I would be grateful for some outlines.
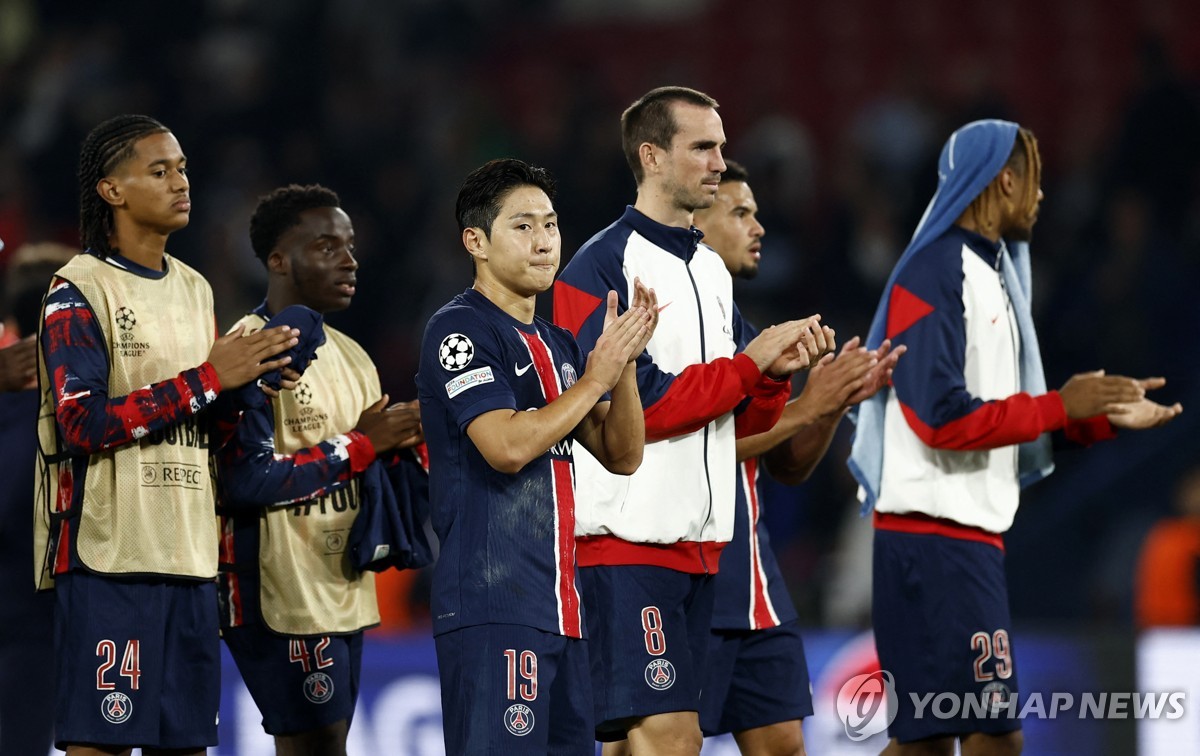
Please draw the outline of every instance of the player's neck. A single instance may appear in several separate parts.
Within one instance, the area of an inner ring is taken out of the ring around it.
[[[309,303],[303,300],[294,292],[277,289],[277,288],[269,284],[266,298],[268,311],[273,315],[277,314],[286,308],[293,305],[302,305],[319,312],[321,311]],[[322,316],[326,313],[321,312]]]
[[[644,185],[639,188],[634,208],[649,218],[663,225],[688,229],[694,224],[694,214],[692,210],[680,207],[674,201],[672,197],[653,186]]]
[[[163,261],[168,235],[146,229],[118,229],[111,240],[110,246],[118,251],[124,257],[151,270],[159,271],[163,270]]]
[[[969,207],[955,222],[957,226],[986,238],[993,242],[998,242],[1001,236],[999,220],[994,218],[980,220]]]
[[[519,321],[526,324],[531,324],[534,320],[536,297],[522,295],[507,288],[494,281],[487,280],[477,276],[472,288],[477,291],[507,314]]]

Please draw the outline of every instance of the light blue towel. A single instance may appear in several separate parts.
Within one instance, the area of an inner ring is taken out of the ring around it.
[[[890,294],[899,273],[915,255],[943,234],[1002,170],[1012,151],[1019,128],[1015,123],[998,120],[983,120],[969,123],[953,133],[944,146],[938,162],[939,184],[919,223],[911,241],[893,270],[885,287],[868,335],[867,346],[875,349],[884,339]],[[1001,272],[1013,306],[1020,338],[1020,384],[1022,390],[1036,396],[1047,392],[1031,307],[1032,283],[1028,243],[1020,242],[1001,250]],[[884,452],[884,419],[888,392],[884,391],[860,405],[851,416],[856,425],[848,466],[862,488],[864,516],[872,510],[879,494]],[[1022,486],[1035,482],[1053,471],[1050,436],[1044,433],[1036,441],[1019,445],[1019,473]]]

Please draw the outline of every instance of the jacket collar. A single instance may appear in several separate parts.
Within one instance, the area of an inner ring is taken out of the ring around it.
[[[687,262],[691,260],[703,235],[702,231],[693,226],[687,229],[665,225],[653,220],[630,205],[626,209],[620,221],[633,227],[633,229],[652,243]]]

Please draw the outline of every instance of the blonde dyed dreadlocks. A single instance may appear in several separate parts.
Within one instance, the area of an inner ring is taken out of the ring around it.
[[[1020,128],[1012,151],[1004,167],[1010,168],[1025,185],[1025,195],[1026,207],[1018,209],[1027,214],[1031,213],[1038,200],[1042,163],[1036,138],[1029,129]],[[969,220],[976,229],[989,236],[999,231],[994,227],[1003,216],[1001,211],[1003,198],[998,175],[972,203],[963,213],[963,217]]]

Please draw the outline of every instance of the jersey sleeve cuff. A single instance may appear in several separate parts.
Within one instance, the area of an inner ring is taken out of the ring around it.
[[[752,394],[761,380],[765,378],[765,374],[758,369],[757,365],[753,360],[743,353],[739,353],[733,357],[732,362],[741,382],[743,392],[747,394]]]
[[[221,391],[222,387],[214,366],[209,362],[206,361],[197,368],[199,379],[205,395],[209,394],[210,392],[214,395]]]
[[[1110,439],[1116,437],[1116,431],[1104,414],[1078,420],[1072,420],[1066,423],[1064,434],[1069,440],[1084,446],[1089,446],[1096,442]]]
[[[377,454],[372,442],[365,434],[357,430],[352,430],[346,434],[349,441],[346,449],[350,459],[352,474],[358,474],[365,470],[376,458]]]
[[[1052,431],[1062,429],[1068,425],[1068,420],[1065,408],[1059,392],[1055,390],[1042,395],[1034,397],[1035,405],[1042,420],[1042,431]]]

